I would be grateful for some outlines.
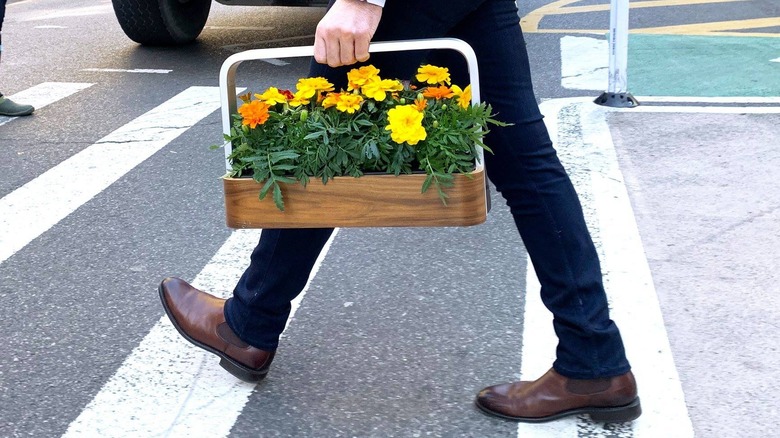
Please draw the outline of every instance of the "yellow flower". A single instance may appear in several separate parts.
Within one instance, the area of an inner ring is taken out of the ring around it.
[[[242,117],[242,125],[248,125],[253,129],[258,125],[264,124],[267,120],[269,116],[269,104],[255,100],[238,108],[238,112]]]
[[[308,104],[310,103],[310,99],[303,96],[303,95],[304,94],[299,91],[294,94],[293,98],[289,100],[288,104],[292,107],[295,107]]]
[[[375,79],[379,79],[378,73],[381,71],[372,65],[366,65],[357,69],[353,69],[347,74],[348,80],[348,91],[357,90],[359,89],[367,83]]]
[[[319,92],[327,92],[334,91],[333,84],[329,82],[323,77],[316,77],[314,78],[306,78],[300,79],[296,85],[296,88],[303,98],[310,99],[313,97]]]
[[[367,97],[379,101],[385,101],[388,92],[399,91],[403,91],[403,85],[399,80],[383,79],[376,78],[370,81],[363,86],[362,89],[363,94]]]
[[[393,108],[388,111],[388,124],[385,129],[391,131],[391,137],[393,141],[400,144],[406,142],[411,145],[415,145],[420,141],[425,139],[427,134],[422,125],[423,114],[413,105],[401,105]]]
[[[341,94],[332,92],[327,94],[322,102],[323,109],[324,108],[328,108],[336,106],[340,100],[340,95]]]
[[[423,92],[424,97],[437,99],[450,98],[456,96],[452,89],[444,85],[437,87],[430,87],[426,88]]]
[[[260,94],[255,94],[255,97],[261,101],[266,103],[271,106],[279,103],[283,103],[287,102],[287,98],[284,94],[280,93],[278,89],[274,87],[269,87],[264,93]]]
[[[450,84],[450,76],[447,68],[439,67],[428,64],[418,68],[416,78],[420,83],[435,84],[441,84],[443,83]]]
[[[472,95],[471,90],[471,85],[468,85],[465,89],[461,90],[457,85],[452,85],[451,88],[457,98],[458,103],[460,107],[464,108],[468,108],[471,104]]]
[[[363,101],[363,97],[357,94],[341,94],[339,100],[336,105],[337,110],[351,114],[360,109],[361,105]]]

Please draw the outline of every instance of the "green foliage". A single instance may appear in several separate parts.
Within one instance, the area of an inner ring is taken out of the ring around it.
[[[377,172],[399,175],[425,171],[427,176],[420,191],[425,192],[432,186],[436,189],[441,200],[445,205],[447,199],[446,188],[453,186],[453,173],[468,173],[474,170],[479,148],[491,152],[482,142],[489,124],[506,125],[492,118],[492,108],[484,103],[465,107],[459,105],[457,97],[439,99],[423,97],[424,88],[414,90],[407,87],[389,95],[383,102],[364,98],[359,109],[352,114],[334,107],[324,108],[321,103],[324,93],[305,105],[293,106],[289,102],[275,103],[269,107],[267,120],[253,128],[245,125],[244,117],[236,113],[230,134],[223,137],[233,148],[228,158],[232,166],[229,177],[251,177],[263,185],[258,197],[263,200],[271,191],[275,205],[284,211],[281,184],[306,184],[315,177],[325,183],[337,176],[359,177],[368,172]],[[394,142],[388,129],[388,111],[396,106],[414,104],[416,100],[419,107],[425,99],[422,124],[427,137],[415,145]],[[355,90],[349,94],[360,94]]]

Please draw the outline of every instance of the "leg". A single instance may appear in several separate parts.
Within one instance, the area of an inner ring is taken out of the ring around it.
[[[507,201],[542,285],[542,299],[554,316],[553,325],[559,340],[554,368],[535,382],[519,382],[487,388],[477,397],[477,406],[491,414],[514,420],[532,422],[547,421],[570,415],[588,413],[596,421],[630,421],[642,414],[636,389],[617,326],[609,317],[598,257],[586,226],[578,197],[553,148],[533,93],[528,60],[514,2],[509,0],[489,0],[455,28],[450,35],[466,40],[475,48],[480,65],[480,81],[485,100],[493,105],[500,119],[514,124],[508,127],[492,129],[486,141],[496,154],[485,157],[488,175]]]
[[[159,293],[163,306],[173,325],[183,337],[197,346],[217,355],[222,359],[220,365],[236,377],[249,382],[255,382],[264,378],[268,371],[291,308],[290,303],[302,290],[320,252],[332,233],[333,229],[289,229],[285,230],[265,229],[261,234],[260,240],[251,256],[250,265],[242,276],[234,290],[233,297],[223,300],[196,289],[181,279],[167,278],[160,284]]]
[[[282,230],[266,229],[262,231],[259,243],[251,255],[250,265],[240,279],[225,307],[225,318],[238,337],[251,345],[266,350],[275,350],[290,313],[292,300],[303,290],[316,260],[334,229],[290,229]]]
[[[486,154],[486,169],[491,180],[507,201],[541,283],[543,301],[554,316],[554,327],[559,339],[555,369],[567,377],[584,379],[615,376],[627,372],[629,368],[618,329],[609,317],[598,257],[585,222],[578,197],[551,143],[533,92],[525,44],[518,22],[515,2],[503,0],[489,0],[450,33],[470,43],[477,53],[480,69],[483,99],[492,105],[499,118],[514,125],[501,128],[492,128],[485,142],[494,150],[494,155]]]

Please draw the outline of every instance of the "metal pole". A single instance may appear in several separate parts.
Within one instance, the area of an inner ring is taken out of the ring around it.
[[[613,107],[633,107],[640,104],[628,91],[627,74],[629,11],[629,0],[611,0],[609,43],[609,77],[608,90],[600,95],[594,102],[598,104]]]

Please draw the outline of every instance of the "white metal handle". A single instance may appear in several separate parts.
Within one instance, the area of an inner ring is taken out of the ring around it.
[[[314,46],[289,47],[249,50],[234,54],[227,58],[222,65],[219,78],[221,98],[223,131],[226,135],[230,135],[232,114],[237,112],[237,98],[235,76],[238,67],[243,61],[270,59],[274,58],[313,57],[314,53]],[[464,41],[453,38],[435,38],[431,39],[379,42],[371,43],[369,49],[370,53],[442,49],[449,49],[459,52],[467,61],[472,94],[472,103],[480,102],[479,74],[476,56],[472,48]],[[232,145],[227,141],[225,148],[226,169],[230,172],[231,166],[228,157],[232,151]],[[477,147],[478,157],[477,170],[481,170],[484,165],[483,150]]]

